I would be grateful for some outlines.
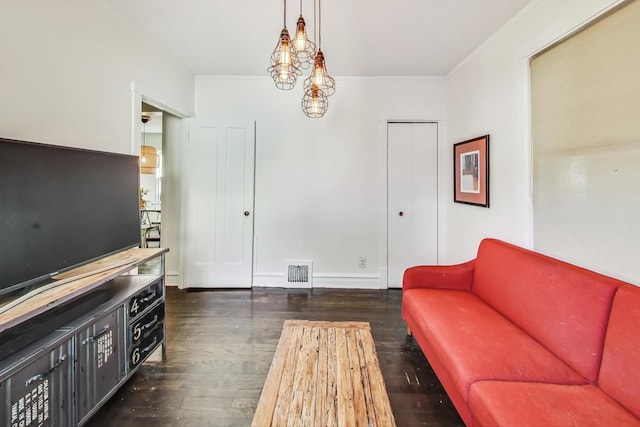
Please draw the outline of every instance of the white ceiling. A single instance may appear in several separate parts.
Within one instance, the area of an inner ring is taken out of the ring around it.
[[[328,71],[335,76],[408,76],[445,75],[531,0],[326,0],[321,2],[322,12],[322,49],[325,54]],[[270,56],[276,44],[283,25],[283,0],[104,0],[118,13],[126,18],[198,75],[266,75]],[[287,4],[287,27],[292,34],[300,11],[300,1],[290,0]],[[309,35],[313,35],[313,0],[304,0],[303,13],[309,29]]]

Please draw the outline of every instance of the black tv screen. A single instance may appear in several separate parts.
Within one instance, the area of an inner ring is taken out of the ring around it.
[[[0,295],[45,281],[57,273],[127,248],[139,246],[140,238],[139,199],[139,165],[137,156],[103,152],[4,139],[0,138]]]

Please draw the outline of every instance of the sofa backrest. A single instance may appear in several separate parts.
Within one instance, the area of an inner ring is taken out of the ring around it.
[[[550,257],[494,239],[485,239],[480,244],[475,268],[472,291],[521,328],[579,373],[590,381],[595,383],[600,364],[605,333],[614,293],[624,282],[619,281]]]
[[[606,393],[623,405],[637,417],[640,417],[640,337],[636,329],[640,326],[640,288],[630,285],[620,287],[615,296],[606,335],[601,367],[598,379],[599,386]]]

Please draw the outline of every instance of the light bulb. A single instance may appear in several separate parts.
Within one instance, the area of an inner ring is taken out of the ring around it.
[[[304,52],[306,49],[306,38],[302,32],[302,35],[297,35],[295,41],[295,46],[297,51],[300,52]]]
[[[287,80],[289,77],[289,68],[291,65],[291,53],[289,50],[289,44],[283,44],[280,57],[280,65],[279,63],[280,69],[279,76],[281,80]]]
[[[301,15],[297,23],[297,30],[295,40],[295,47],[298,52],[302,52],[306,50],[307,37],[306,36],[304,20]]]
[[[321,67],[316,67],[314,68],[313,79],[313,83],[319,86],[323,85],[325,82],[323,70]]]
[[[282,46],[280,54],[280,64],[283,66],[288,67],[291,63],[291,56],[290,47],[288,43],[283,43]]]
[[[320,111],[320,100],[318,94],[318,90],[317,86],[314,85],[312,88],[312,95],[311,112],[314,114],[318,114]]]

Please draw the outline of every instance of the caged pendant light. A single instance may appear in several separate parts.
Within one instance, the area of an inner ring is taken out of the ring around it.
[[[320,47],[321,43],[320,26],[320,4],[318,1],[318,50],[315,55],[313,68],[310,77],[305,80],[304,89],[304,95],[302,101],[302,109],[306,116],[310,118],[322,118],[328,109],[328,96],[335,93],[335,80],[327,73],[324,58]],[[315,0],[314,2],[314,22],[315,20]]]
[[[315,45],[309,38],[306,31],[306,24],[302,14],[302,0],[300,0],[300,15],[297,22],[296,29],[296,34],[293,43],[298,55],[301,66],[303,69],[307,69],[313,62],[316,49]]]
[[[271,65],[268,69],[277,87],[282,90],[288,90],[293,89],[296,83],[298,76],[302,74],[298,54],[293,44],[286,26],[286,0],[284,0],[284,26],[282,30],[277,44],[271,56]]]
[[[318,0],[318,49],[315,55],[313,68],[310,76],[304,81],[305,93],[311,89],[314,84],[327,96],[332,96],[335,92],[335,80],[327,72],[324,55],[321,49],[321,2]],[[314,3],[314,9],[315,7],[315,1]]]
[[[302,109],[306,116],[310,118],[322,118],[328,109],[328,99],[322,90],[319,89],[317,85],[313,84],[309,90],[305,92],[302,102]]]

